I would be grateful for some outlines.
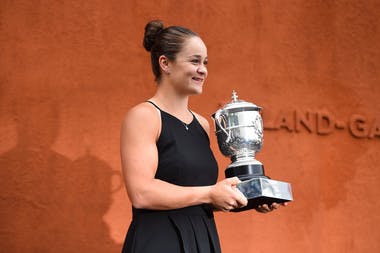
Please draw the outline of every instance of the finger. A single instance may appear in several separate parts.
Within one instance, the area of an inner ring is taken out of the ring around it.
[[[270,210],[271,212],[271,208],[266,204],[263,204],[262,207],[264,210],[269,212]]]
[[[238,207],[238,205],[237,201],[231,201],[233,202],[228,203],[228,208],[233,209]]]
[[[233,178],[228,178],[226,179],[227,183],[233,186],[234,186],[241,182],[238,177],[231,177]]]
[[[262,206],[264,205],[259,205],[256,209],[257,211],[262,213],[266,213],[269,211],[264,207]]]
[[[229,206],[225,207],[222,208],[222,209],[224,212],[228,212],[233,209],[235,209],[233,207]]]
[[[248,203],[248,201],[244,194],[237,188],[235,188],[236,195],[236,199],[239,205],[242,206],[246,206]]]

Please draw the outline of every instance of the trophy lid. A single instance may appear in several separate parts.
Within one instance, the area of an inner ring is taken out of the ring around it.
[[[239,109],[255,111],[260,111],[261,109],[262,108],[254,104],[253,103],[238,99],[237,93],[234,89],[232,92],[232,101],[224,106],[224,107],[220,109],[224,110]]]

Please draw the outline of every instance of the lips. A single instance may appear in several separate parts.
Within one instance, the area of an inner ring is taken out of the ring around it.
[[[192,77],[192,79],[198,82],[202,82],[205,80],[202,78],[196,77]]]

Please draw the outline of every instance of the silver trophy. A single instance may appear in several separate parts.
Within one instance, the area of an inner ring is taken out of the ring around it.
[[[256,152],[260,151],[263,145],[263,125],[262,118],[260,114],[261,108],[252,103],[240,100],[234,90],[232,93],[232,101],[214,113],[212,116],[214,120],[219,148],[223,155],[231,158],[232,163],[225,169],[225,177],[232,177],[237,176],[242,182],[236,186],[248,199],[248,205],[243,208],[236,209],[233,211],[241,211],[251,209],[263,204],[281,203],[293,200],[291,186],[289,183],[269,179],[264,173],[264,167],[261,162],[255,159]]]

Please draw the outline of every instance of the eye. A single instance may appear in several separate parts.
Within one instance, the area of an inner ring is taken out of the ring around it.
[[[208,60],[206,60],[202,63],[205,65],[209,64],[208,63]]]
[[[192,58],[191,63],[196,64],[198,64],[200,62],[199,59],[193,59]]]

